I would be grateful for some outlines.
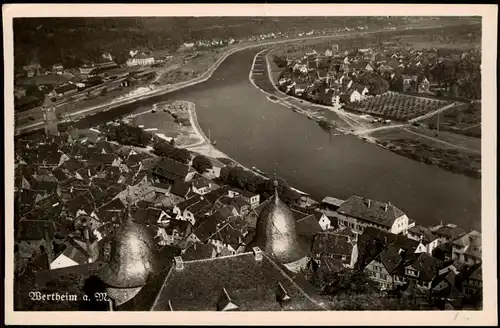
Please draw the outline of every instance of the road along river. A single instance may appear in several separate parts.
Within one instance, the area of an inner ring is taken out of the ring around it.
[[[172,100],[186,100],[195,103],[199,124],[205,132],[210,128],[212,140],[216,140],[219,149],[247,167],[255,166],[266,172],[276,169],[277,174],[288,180],[291,185],[318,198],[329,196],[347,198],[352,195],[364,196],[383,201],[390,201],[407,213],[409,217],[424,225],[437,224],[441,221],[454,223],[469,228],[481,229],[481,184],[479,180],[448,172],[439,168],[416,162],[351,136],[332,136],[326,132],[314,121],[270,100],[248,80],[254,57],[263,48],[254,48],[233,54],[226,59],[207,81],[187,88],[113,109],[81,120],[75,125],[85,127],[151,108],[155,103]]]

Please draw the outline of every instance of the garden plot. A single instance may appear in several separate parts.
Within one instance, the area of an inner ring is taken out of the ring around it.
[[[390,117],[400,121],[406,121],[437,110],[451,103],[452,102],[401,94],[389,92],[382,95],[376,96],[351,105],[354,109],[361,112],[378,116]]]

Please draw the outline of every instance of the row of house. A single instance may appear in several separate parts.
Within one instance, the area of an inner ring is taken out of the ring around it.
[[[299,97],[307,96],[309,100],[338,107],[340,102],[355,102],[360,101],[370,95],[367,85],[359,85],[356,81],[367,80],[363,77],[375,77],[387,81],[388,89],[403,92],[431,93],[431,83],[429,76],[435,66],[443,62],[455,62],[464,58],[475,58],[474,53],[464,52],[461,56],[441,57],[435,49],[425,50],[403,50],[396,51],[385,49],[370,48],[339,52],[337,47],[326,50],[324,55],[314,51],[306,53],[300,58],[287,58],[287,64],[278,83],[281,90]],[[354,85],[347,88],[343,88],[342,78],[355,81]],[[322,90],[318,90],[318,86],[322,86]],[[364,88],[368,89],[363,92]]]

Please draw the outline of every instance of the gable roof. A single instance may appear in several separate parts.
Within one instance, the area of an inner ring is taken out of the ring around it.
[[[179,178],[185,179],[189,171],[189,166],[166,157],[163,157],[156,165],[153,172],[159,175],[165,176],[172,179]]]
[[[312,247],[312,252],[316,253],[339,254],[349,256],[352,254],[352,250],[354,245],[349,240],[347,236],[334,233],[325,233],[317,233],[314,235],[314,239]]]
[[[314,234],[322,231],[322,229],[319,223],[314,214],[310,214],[303,217],[298,220],[297,221],[296,229],[298,234],[312,235]]]
[[[163,271],[158,274],[130,301],[121,306],[118,310],[142,310],[162,311],[171,309],[175,311],[212,311],[217,310],[217,303],[225,291],[232,301],[241,310],[245,311],[258,310],[262,311],[283,310],[277,298],[277,288],[279,282],[291,299],[283,306],[284,310],[327,310],[326,306],[305,279],[286,271],[284,267],[276,263],[271,257],[264,253],[261,260],[256,260],[253,253],[243,253],[238,255],[191,261],[182,261],[183,269],[177,270],[174,265],[168,270]]]
[[[190,185],[183,180],[179,179],[176,179],[174,182],[170,191],[171,194],[181,197],[185,198],[188,194],[190,190]]]
[[[388,228],[392,227],[393,222],[398,218],[404,215],[402,211],[390,203],[385,203],[356,196],[352,196],[343,203],[338,210],[339,213],[381,225]]]
[[[419,272],[419,279],[425,281],[429,281],[433,279],[438,273],[439,268],[441,264],[439,260],[426,253],[420,253],[416,259],[410,265]]]

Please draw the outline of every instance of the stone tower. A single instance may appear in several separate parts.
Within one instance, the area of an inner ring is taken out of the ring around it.
[[[49,97],[46,97],[43,106],[43,111],[45,126],[45,133],[48,135],[59,135],[57,124],[57,120],[56,111],[54,106],[51,101]]]

